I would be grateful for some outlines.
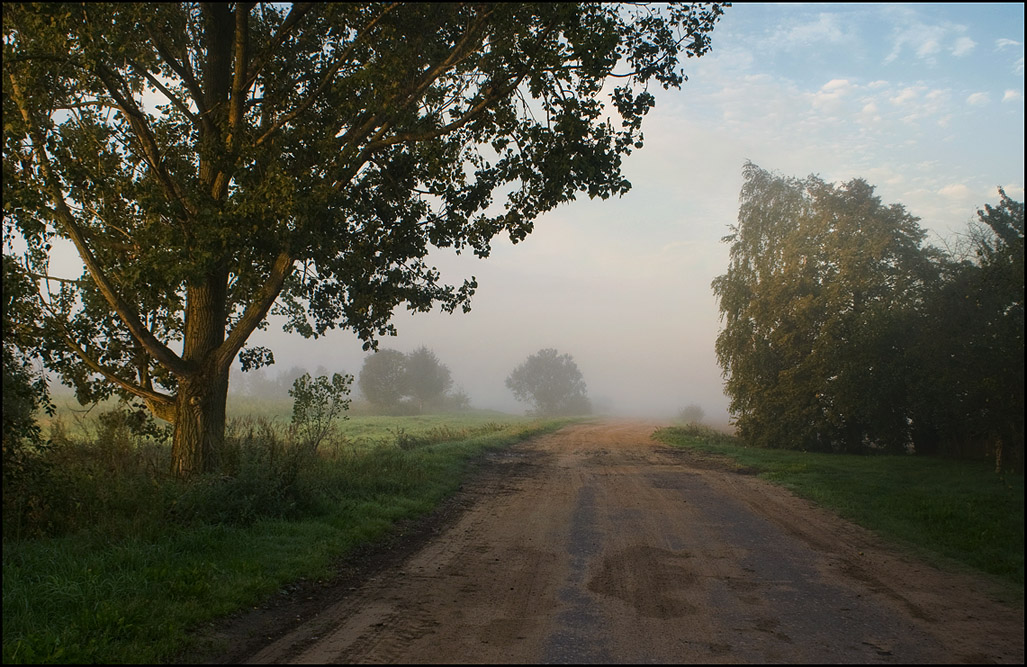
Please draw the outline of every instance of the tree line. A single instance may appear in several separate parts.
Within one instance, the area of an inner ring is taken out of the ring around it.
[[[723,324],[715,345],[739,436],[755,446],[841,452],[889,451],[964,457],[994,456],[996,467],[1023,469],[1024,287],[1024,207],[999,188],[997,204],[985,206],[968,226],[960,251],[944,251],[925,243],[926,232],[902,204],[884,205],[862,178],[836,185],[813,176],[802,179],[779,176],[748,162],[744,168],[738,222],[724,240],[731,245],[728,271],[713,281]]]

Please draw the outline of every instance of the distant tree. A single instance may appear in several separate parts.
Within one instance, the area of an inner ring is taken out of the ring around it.
[[[518,400],[532,405],[537,414],[548,416],[561,415],[578,415],[591,413],[591,407],[583,377],[572,357],[568,354],[561,354],[554,349],[548,348],[541,350],[527,358],[523,363],[513,370],[506,380],[506,385]]]
[[[276,304],[289,330],[311,338],[337,327],[352,330],[373,350],[377,337],[393,332],[392,314],[400,304],[414,311],[468,309],[476,281],[447,286],[427,260],[433,246],[488,256],[495,236],[525,239],[539,215],[582,194],[603,199],[628,191],[621,160],[642,144],[641,122],[655,101],[649,85],[681,86],[683,60],[709,52],[711,31],[724,10],[719,4],[487,3],[6,3],[3,10],[4,223],[25,239],[46,321],[43,349],[47,365],[78,385],[79,395],[95,401],[116,392],[140,398],[156,416],[174,423],[172,466],[181,476],[212,469],[223,445],[229,370],[238,355],[245,370],[269,364],[270,350],[243,346]],[[45,280],[53,238],[67,239],[75,246],[86,269],[80,279],[61,283]]]
[[[912,368],[910,350],[915,338],[906,327],[924,307],[926,297],[937,283],[939,253],[922,245],[925,234],[918,221],[900,205],[884,206],[865,181],[857,179],[836,187],[812,175],[804,180],[779,177],[747,162],[737,225],[725,240],[731,243],[729,271],[712,281],[724,325],[715,345],[740,436],[759,446],[857,452],[873,446],[901,450],[911,442],[911,386],[916,370]]]
[[[449,368],[440,362],[434,352],[423,345],[406,355],[405,362],[404,394],[412,399],[416,404],[419,411],[423,412],[426,406],[435,405],[440,405],[453,384]]]
[[[296,380],[306,375],[311,375],[305,367],[297,365],[292,366],[279,372],[276,377],[274,383],[274,396],[277,398],[286,398],[293,387]]]
[[[701,423],[705,415],[704,409],[700,406],[695,404],[690,404],[681,410],[679,414],[679,419],[688,424],[697,424]]]
[[[372,406],[381,411],[390,412],[396,409],[405,395],[406,369],[406,355],[394,349],[382,349],[366,357],[358,378],[358,385],[363,395]]]
[[[461,387],[453,390],[448,391],[443,398],[442,407],[444,410],[457,412],[466,410],[470,408],[470,397]]]

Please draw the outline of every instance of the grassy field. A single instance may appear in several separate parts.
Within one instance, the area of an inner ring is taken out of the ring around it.
[[[226,453],[219,472],[186,484],[171,477],[168,444],[135,435],[109,406],[71,420],[66,410],[52,425],[56,443],[17,486],[5,480],[3,537],[3,662],[167,662],[189,647],[197,627],[260,602],[293,581],[329,577],[340,556],[385,537],[397,522],[424,515],[458,488],[476,456],[565,424],[492,413],[390,417],[359,415],[338,423],[334,435],[314,453],[297,446],[288,426],[289,402],[231,402]],[[861,457],[747,449],[728,436],[700,428],[660,430],[659,440],[728,458],[921,554],[988,573],[1006,582],[1012,599],[1023,594],[1023,476],[995,475],[990,465],[907,457]]]
[[[285,419],[289,406],[262,406],[262,419],[232,418],[226,457],[220,473],[186,484],[170,478],[167,445],[130,434],[116,419],[100,418],[102,411],[64,429],[60,446],[52,448],[25,488],[4,488],[3,601],[3,654],[5,663],[73,662],[144,663],[169,661],[189,646],[197,626],[256,604],[294,580],[328,578],[341,555],[385,537],[397,522],[426,514],[458,488],[475,457],[567,423],[489,414],[438,415],[418,417],[357,417],[340,423],[334,436],[314,454],[293,445]]]
[[[981,571],[1002,581],[1010,598],[1022,602],[1024,578],[1024,475],[995,474],[993,462],[974,462],[906,456],[863,456],[760,449],[741,446],[735,438],[702,427],[662,428],[655,437],[668,444],[695,449],[756,471],[758,475],[870,529],[894,543],[932,561]]]

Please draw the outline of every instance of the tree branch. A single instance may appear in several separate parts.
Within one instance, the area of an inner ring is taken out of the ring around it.
[[[20,86],[13,72],[9,72],[12,96],[26,125],[44,180],[45,185],[55,206],[54,212],[75,245],[86,267],[101,293],[139,343],[160,363],[173,373],[187,374],[192,369],[182,359],[155,337],[129,305],[116,291],[85,241],[84,235],[63,197],[60,185],[54,177],[34,120],[25,103]]]
[[[98,63],[93,70],[104,84],[122,112],[128,120],[150,167],[157,176],[169,199],[177,202],[190,217],[196,216],[197,210],[186,198],[178,184],[165,169],[157,144],[146,120],[146,116],[138,107],[132,98],[122,95],[119,84],[125,84],[116,73]]]
[[[128,62],[139,72],[156,88],[195,125],[198,125],[198,120],[185,103],[175,95],[145,68],[132,59],[128,59]]]
[[[271,40],[266,51],[250,65],[246,72],[246,82],[244,88],[249,88],[254,82],[274,51],[284,40],[301,19],[315,7],[317,3],[294,3],[278,31]]]
[[[285,281],[293,269],[294,259],[290,252],[284,251],[278,254],[272,266],[269,277],[259,289],[240,319],[217,350],[215,365],[218,370],[226,370],[252,333],[256,329],[280,294]]]
[[[203,99],[202,92],[193,72],[188,59],[188,54],[184,54],[184,64],[178,61],[168,47],[161,36],[154,33],[148,24],[146,30],[149,39],[155,46],[164,63],[168,65],[179,77],[187,88],[194,102],[197,106],[198,115],[192,117],[203,129],[208,130],[212,129]]]
[[[385,8],[382,12],[368,23],[358,34],[343,53],[338,57],[336,61],[323,76],[316,89],[308,94],[307,98],[296,107],[292,112],[281,117],[273,123],[269,129],[256,141],[254,145],[259,146],[274,133],[287,123],[292,121],[307,110],[316,101],[318,97],[330,84],[334,77],[346,62],[355,48],[366,36],[382,18],[399,4],[394,3]]]

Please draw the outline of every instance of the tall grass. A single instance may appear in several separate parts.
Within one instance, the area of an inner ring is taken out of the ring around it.
[[[996,473],[989,462],[894,455],[867,456],[802,452],[745,447],[736,438],[700,426],[660,429],[655,436],[660,441],[726,459],[878,533],[894,543],[926,557],[976,570],[999,578],[1008,585],[1011,596],[1022,600],[1024,579],[1024,475]]]
[[[347,422],[334,439],[315,453],[296,444],[283,420],[232,419],[220,471],[187,483],[171,478],[167,443],[133,434],[127,424],[112,420],[72,439],[56,422],[57,445],[47,450],[25,485],[4,489],[3,584],[3,662],[157,662],[170,660],[188,646],[197,626],[255,604],[292,580],[330,577],[333,562],[354,548],[383,537],[397,521],[425,514],[458,488],[470,462],[481,453],[562,425],[509,417],[499,424],[491,417],[389,418]]]

